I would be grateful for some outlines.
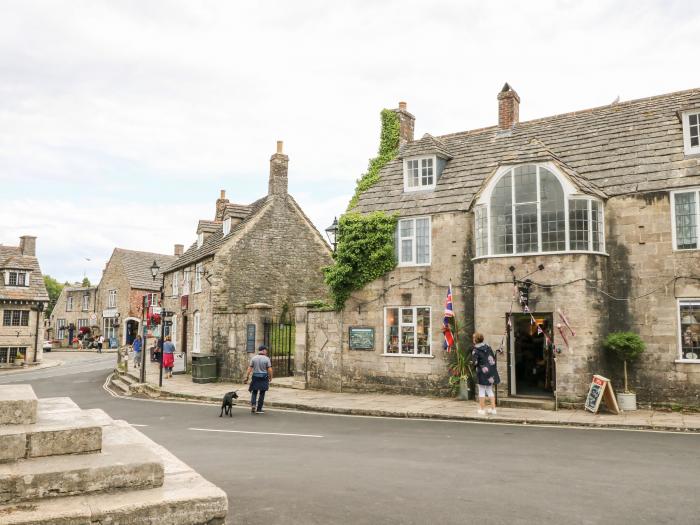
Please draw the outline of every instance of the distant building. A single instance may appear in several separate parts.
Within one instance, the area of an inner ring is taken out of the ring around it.
[[[13,364],[18,353],[24,355],[26,362],[41,362],[44,332],[43,311],[49,300],[42,273],[36,255],[36,236],[22,236],[18,247],[0,245],[0,366]]]
[[[50,319],[53,341],[58,343],[61,347],[69,346],[82,328],[99,329],[101,316],[98,316],[96,302],[97,286],[84,287],[78,283],[64,286],[51,313]]]

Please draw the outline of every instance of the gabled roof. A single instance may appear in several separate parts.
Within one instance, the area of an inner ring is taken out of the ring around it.
[[[49,297],[44,282],[38,260],[35,256],[23,255],[19,247],[0,245],[0,270],[7,269],[25,270],[30,272],[30,282],[28,287],[13,287],[5,286],[4,282],[4,278],[0,278],[0,300],[43,301],[48,301]]]
[[[496,126],[437,137],[454,157],[446,163],[441,177],[433,191],[403,192],[402,160],[395,159],[387,164],[380,174],[380,181],[360,196],[356,211],[367,212],[378,210],[397,211],[404,215],[414,215],[447,211],[466,211],[485,180],[501,165],[545,153],[563,167],[564,171],[582,188],[593,193],[597,190],[610,197],[624,194],[657,191],[700,184],[700,156],[685,157],[683,146],[682,126],[677,111],[700,106],[700,88],[621,103],[519,123],[505,134]]]
[[[247,217],[251,212],[251,205],[246,205],[231,203],[225,205],[223,216],[224,220],[229,217],[243,219]]]
[[[441,140],[427,133],[420,139],[406,144],[400,149],[399,158],[406,158],[425,155],[435,155],[448,160],[453,158],[447,145]]]
[[[214,233],[220,228],[222,223],[219,221],[203,220],[199,220],[197,229],[197,233]]]
[[[111,258],[118,258],[126,275],[132,289],[136,289],[152,291],[159,291],[162,280],[158,277],[154,280],[151,274],[151,266],[155,260],[159,266],[162,272],[166,268],[177,258],[174,256],[155,253],[130,250],[115,248]]]

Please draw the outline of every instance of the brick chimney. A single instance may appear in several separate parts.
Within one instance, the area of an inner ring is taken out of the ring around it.
[[[29,236],[25,235],[20,237],[20,243],[19,247],[22,255],[29,256],[36,256],[36,236]]]
[[[519,122],[519,107],[520,99],[517,93],[510,87],[506,82],[497,97],[499,102],[498,106],[499,110],[498,114],[499,124],[499,128],[505,130],[510,129]]]
[[[222,221],[226,205],[230,202],[226,197],[226,192],[222,189],[220,192],[220,198],[216,202],[216,209],[215,216],[214,220],[218,221]]]
[[[407,111],[407,106],[406,102],[399,102],[399,107],[393,111],[397,113],[400,125],[399,142],[399,147],[403,146],[408,142],[412,142],[414,138],[415,117]]]
[[[184,245],[180,244],[175,244],[174,247],[174,255],[178,257],[182,256],[184,252]]]
[[[286,195],[288,190],[288,156],[283,153],[283,141],[277,141],[277,152],[271,156],[270,161],[269,187],[268,194],[271,195]]]

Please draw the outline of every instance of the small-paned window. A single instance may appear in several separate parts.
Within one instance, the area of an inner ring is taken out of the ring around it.
[[[431,327],[431,307],[396,307],[394,308],[385,308],[385,353],[395,355],[431,355],[431,343],[430,339]]]
[[[0,363],[7,364],[13,364],[18,354],[22,354],[26,359],[27,351],[27,347],[0,347]]]
[[[117,290],[109,290],[108,293],[108,308],[116,308],[117,298]]]
[[[679,300],[680,334],[680,360],[700,360],[700,299],[695,299],[691,300]]]
[[[193,322],[194,327],[193,334],[193,353],[200,353],[201,349],[201,316],[200,312],[195,312]]]
[[[29,286],[29,276],[28,272],[18,271],[5,271],[5,284],[8,286]]]
[[[89,306],[90,298],[89,294],[84,294],[82,298],[82,310],[85,311],[89,310]]]
[[[569,220],[570,250],[588,250],[589,233],[588,200],[582,199],[571,199],[569,202]]]
[[[689,250],[698,249],[699,238],[698,231],[698,224],[700,224],[700,190],[684,190],[671,193],[672,199],[671,203],[673,220],[674,244],[675,249],[680,250]]]
[[[203,267],[202,263],[198,263],[195,268],[194,289],[194,293],[198,293],[202,291],[202,283]]]
[[[189,295],[190,293],[190,278],[191,270],[188,268],[183,271],[183,287],[182,294],[185,295]]]
[[[422,217],[424,218],[404,219],[399,220],[397,227],[398,232],[396,249],[399,265],[429,265],[431,260],[431,234],[430,229],[431,222],[429,217]]]
[[[700,153],[700,112],[696,111],[684,113],[683,118],[684,151],[686,155]]]
[[[3,326],[29,326],[29,310],[3,310]]]
[[[172,273],[172,295],[173,297],[177,297],[179,292],[179,273],[180,272],[176,271]]]
[[[482,205],[475,208],[476,250],[476,256],[479,257],[488,254],[488,233],[487,210],[485,206]]]
[[[411,191],[434,188],[436,179],[435,168],[435,157],[424,157],[426,158],[410,159],[404,161],[404,190]]]

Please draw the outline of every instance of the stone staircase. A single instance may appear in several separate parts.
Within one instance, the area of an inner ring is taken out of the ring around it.
[[[38,399],[29,385],[0,385],[0,522],[4,525],[95,525],[99,524],[132,525],[220,525],[225,523],[228,505],[225,493],[204,479],[174,456],[123,421],[112,420],[103,410],[82,410],[68,398]]]

